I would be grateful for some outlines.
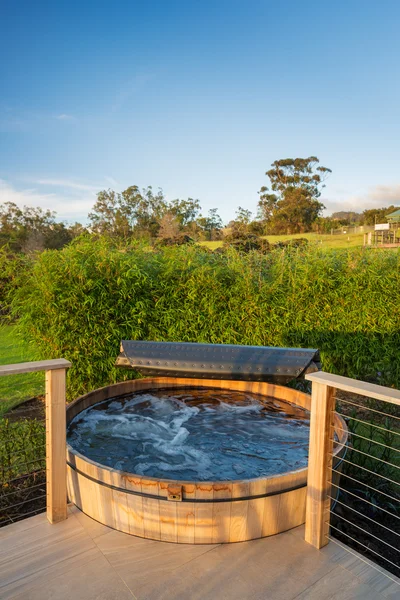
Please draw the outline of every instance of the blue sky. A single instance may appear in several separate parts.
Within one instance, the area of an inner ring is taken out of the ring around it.
[[[398,33],[400,4],[397,0],[297,1],[222,0],[148,1],[35,1],[2,0],[0,8],[0,201],[12,200],[19,204],[38,205],[56,210],[60,218],[84,220],[94,202],[96,192],[107,187],[120,190],[130,185],[162,187],[168,199],[198,197],[205,211],[216,206],[225,221],[233,217],[239,205],[255,211],[260,187],[267,183],[265,172],[276,158],[317,155],[323,165],[333,169],[322,198],[329,211],[400,204],[400,37]]]

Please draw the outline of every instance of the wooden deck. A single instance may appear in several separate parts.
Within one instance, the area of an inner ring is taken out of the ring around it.
[[[400,599],[400,581],[393,576],[387,577],[362,560],[332,542],[320,551],[304,542],[304,528],[300,527],[285,533],[255,541],[225,545],[179,545],[140,539],[110,529],[90,519],[76,509],[70,507],[68,520],[51,526],[43,514],[0,529],[0,598],[26,600],[173,600],[225,600],[348,600],[352,599],[367,600]]]

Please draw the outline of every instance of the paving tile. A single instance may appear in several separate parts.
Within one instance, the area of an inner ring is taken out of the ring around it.
[[[362,583],[349,572],[341,566],[337,566],[325,576],[321,578],[315,583],[297,596],[296,595],[295,600],[384,600],[384,598],[372,587]]]
[[[77,564],[70,570],[50,579],[37,584],[17,595],[12,596],[13,600],[107,600],[133,600],[135,597],[114,571],[105,558],[101,555],[83,565]]]
[[[299,552],[295,539],[287,537],[285,543],[280,535],[270,538],[237,544],[221,545],[175,569],[167,574],[159,573],[157,578],[146,577],[143,572],[139,580],[140,587],[133,587],[131,579],[126,581],[139,600],[169,600],[181,598],[200,599],[213,598],[235,600],[255,599],[264,600],[291,600],[300,592],[306,589],[336,566],[321,558],[316,550],[310,547],[304,551],[304,543],[297,541],[303,552]],[[292,547],[287,544],[290,540]]]
[[[370,586],[383,596],[392,599],[400,599],[400,579],[386,571],[381,567],[358,553],[354,549],[346,548],[343,544],[332,541],[320,551],[333,562],[343,567],[362,582]]]
[[[84,533],[84,530],[75,517],[70,515],[68,519],[59,523],[53,525],[48,522],[45,516],[41,515],[41,521],[36,522],[35,527],[25,529],[21,531],[16,531],[11,535],[0,539],[0,565],[3,560],[8,560],[13,556],[18,556],[27,552],[33,549],[37,549],[43,546],[47,546],[53,543]],[[9,528],[15,528],[12,524]]]
[[[135,593],[145,582],[156,580],[162,576],[168,577],[173,570],[198,557],[216,547],[215,545],[187,545],[167,543],[141,539],[117,532],[112,532],[94,540],[103,554],[128,586]]]
[[[172,544],[142,539],[109,529],[70,507],[68,520],[57,525],[49,525],[44,514],[0,530],[0,598],[20,600],[126,600],[134,598],[141,600],[305,600],[351,600],[400,600],[399,586],[354,555],[332,543],[319,551],[304,542],[304,528],[300,527],[282,534],[250,542],[221,545],[190,545]]]
[[[36,580],[42,580],[64,571],[77,563],[82,564],[96,556],[101,557],[101,553],[86,533],[82,532],[68,538],[44,545],[38,539],[38,546],[29,548],[26,552],[12,553],[9,560],[3,560],[0,566],[0,598],[7,598],[21,589],[27,589]]]
[[[182,561],[186,560],[191,557],[205,552],[212,548],[216,548],[216,545],[197,545],[168,543],[144,539],[112,530],[110,533],[94,538],[94,541],[98,547],[110,561],[112,564],[115,559],[117,564],[124,563],[130,564],[134,562],[143,561],[149,559],[153,559],[158,556],[170,556],[181,557]]]
[[[4,543],[2,541],[10,537],[14,537],[26,530],[31,529],[37,526],[42,524],[44,520],[47,520],[44,513],[40,514],[26,519],[23,519],[15,523],[0,528],[0,543]]]
[[[98,522],[84,514],[84,513],[75,507],[70,511],[85,530],[89,535],[90,537],[95,538],[113,531],[112,529]]]

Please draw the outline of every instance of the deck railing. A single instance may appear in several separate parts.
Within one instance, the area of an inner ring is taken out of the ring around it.
[[[323,372],[306,375],[306,379],[312,382],[312,389],[305,540],[317,548],[325,546],[330,539],[342,541],[399,576],[400,570],[400,391],[389,388]],[[335,441],[333,418],[335,410],[346,420],[350,434],[350,444],[340,466],[340,478],[332,478],[333,448]]]
[[[65,391],[66,369],[72,365],[64,359],[32,362],[0,366],[0,376],[13,375],[41,371],[45,371],[46,380],[46,508],[48,520],[52,523],[56,523],[67,518],[66,464],[65,458],[66,436],[66,396]],[[3,516],[3,522],[12,522],[21,518],[22,507],[27,504],[41,499],[40,494],[44,486],[37,474],[43,471],[43,456],[36,456],[30,461],[21,459],[21,465],[14,449],[15,441],[11,437],[8,441],[8,451],[11,458],[10,466],[2,465],[3,474],[1,486],[0,500],[4,499]],[[29,482],[27,486],[19,485],[23,478],[32,477],[32,473],[37,477]],[[21,500],[21,495],[34,489],[33,496]],[[19,472],[15,477],[15,465],[20,469],[26,467],[26,473]],[[14,473],[12,478],[7,479],[7,473]],[[14,517],[13,510],[17,511]],[[34,509],[33,513],[39,512]]]
[[[354,547],[396,574],[400,575],[400,431],[400,391],[322,372],[305,376],[312,384],[310,435],[305,540],[317,548],[321,548],[334,538]],[[66,369],[72,365],[64,359],[0,366],[0,376],[40,371],[46,371],[46,507],[48,520],[53,524],[67,518],[66,464],[65,458],[66,438],[66,404],[65,385]],[[340,459],[340,479],[332,477],[333,457],[333,448],[335,443],[334,418],[335,410],[347,421],[351,435],[348,453]],[[9,503],[8,509],[25,503],[19,496],[17,503]],[[1,497],[11,497],[15,492],[10,487]],[[348,395],[339,397],[340,390]],[[3,479],[3,489],[9,483]],[[366,415],[372,415],[368,422]]]

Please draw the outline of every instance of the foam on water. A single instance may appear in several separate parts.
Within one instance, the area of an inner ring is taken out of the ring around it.
[[[267,476],[305,467],[307,463],[309,428],[309,413],[299,407],[270,398],[230,391],[194,390],[161,390],[148,393],[138,393],[111,399],[88,408],[73,419],[68,430],[68,443],[76,450],[91,459],[113,468],[136,474],[160,478],[199,481],[218,481]]]

